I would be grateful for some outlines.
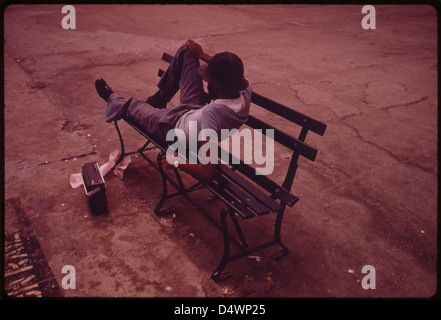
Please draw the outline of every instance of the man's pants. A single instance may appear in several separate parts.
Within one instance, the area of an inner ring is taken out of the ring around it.
[[[166,71],[163,75],[158,83],[158,87],[166,97],[168,103],[180,89],[180,106],[169,109],[158,109],[140,100],[133,98],[126,100],[114,92],[110,96],[106,112],[106,121],[110,122],[124,118],[131,122],[139,125],[148,133],[153,135],[158,138],[165,139],[165,135],[169,129],[173,128],[180,116],[190,109],[199,108],[208,102],[208,95],[205,93],[202,80],[198,72],[199,63],[199,59],[193,56],[186,45],[182,45],[177,52]]]

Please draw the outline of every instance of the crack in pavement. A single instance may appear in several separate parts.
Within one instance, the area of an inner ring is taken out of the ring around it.
[[[38,164],[39,166],[48,165],[54,162],[59,161],[67,161],[74,160],[87,157],[91,155],[93,155],[97,153],[96,151],[91,151],[93,152],[85,153],[84,153],[80,155],[68,157],[53,161],[47,161]]]
[[[418,163],[416,161],[415,163],[413,159],[405,159],[398,156],[393,153],[389,150],[379,145],[374,142],[368,140],[363,137],[357,128],[343,122],[341,122],[341,123],[355,132],[357,136],[362,142],[370,145],[383,152],[387,153],[390,157],[399,162],[403,164],[408,165],[421,170],[427,173],[434,174],[432,175],[437,175],[437,172],[436,172],[431,169],[422,166]]]
[[[424,96],[417,100],[412,101],[405,103],[393,105],[391,105],[379,108],[382,110],[384,110],[386,111],[392,108],[400,107],[404,107],[413,105],[419,103],[428,99],[430,98],[428,96]]]

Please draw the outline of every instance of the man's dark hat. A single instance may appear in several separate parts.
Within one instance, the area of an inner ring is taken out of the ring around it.
[[[219,90],[225,92],[235,92],[245,90],[249,85],[248,81],[244,77],[244,69],[242,61],[236,54],[229,52],[222,52],[214,55],[207,65],[201,65],[198,70],[203,80],[205,80]]]

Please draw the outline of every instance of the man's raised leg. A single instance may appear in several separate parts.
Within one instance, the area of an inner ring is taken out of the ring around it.
[[[187,45],[183,45],[178,50],[166,71],[161,78],[158,84],[159,91],[147,100],[147,103],[156,103],[163,106],[171,100],[176,93],[180,90],[180,104],[197,105],[203,105],[206,101],[206,94],[204,90],[202,80],[198,72],[198,68],[200,64],[198,59],[192,55]]]

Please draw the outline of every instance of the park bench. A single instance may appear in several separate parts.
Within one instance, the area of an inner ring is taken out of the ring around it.
[[[288,254],[288,248],[283,245],[281,238],[281,228],[286,206],[293,207],[300,198],[290,193],[296,173],[300,156],[312,161],[316,159],[317,149],[304,142],[309,131],[322,136],[327,128],[325,124],[263,96],[253,92],[251,101],[253,105],[263,108],[267,112],[287,120],[293,125],[297,125],[300,132],[297,138],[249,114],[246,126],[255,129],[261,129],[263,133],[270,129],[274,130],[274,141],[289,149],[291,155],[289,160],[283,182],[279,184],[266,175],[256,175],[256,169],[240,160],[233,162],[219,164],[216,176],[210,181],[201,181],[195,178],[191,178],[191,185],[185,185],[179,169],[173,167],[172,173],[165,171],[163,165],[163,161],[169,145],[152,137],[140,127],[126,119],[122,119],[146,139],[143,146],[132,152],[126,152],[121,131],[118,125],[118,121],[114,121],[121,145],[121,152],[120,161],[127,155],[138,153],[161,174],[162,182],[162,195],[154,210],[155,214],[160,215],[168,210],[161,210],[166,200],[178,196],[183,196],[191,202],[223,235],[223,254],[220,262],[210,277],[216,282],[224,278],[223,270],[229,262],[252,254],[256,252],[278,244],[282,248],[274,255],[276,259]],[[245,220],[256,218],[268,214],[275,214],[274,239],[261,243],[250,248],[241,227]],[[210,212],[201,206],[191,193],[204,188],[210,190],[216,197],[222,200],[225,205],[220,211],[218,220],[216,217],[217,213]],[[170,63],[173,57],[165,52],[161,60]],[[155,158],[150,156],[148,152],[154,149],[160,150]],[[168,182],[176,188],[177,192],[169,193]],[[230,249],[232,243],[237,249],[238,253],[233,254]],[[231,220],[233,228],[229,228],[227,218]],[[159,69],[158,76],[162,75],[164,71]],[[223,153],[219,150],[219,156]]]

